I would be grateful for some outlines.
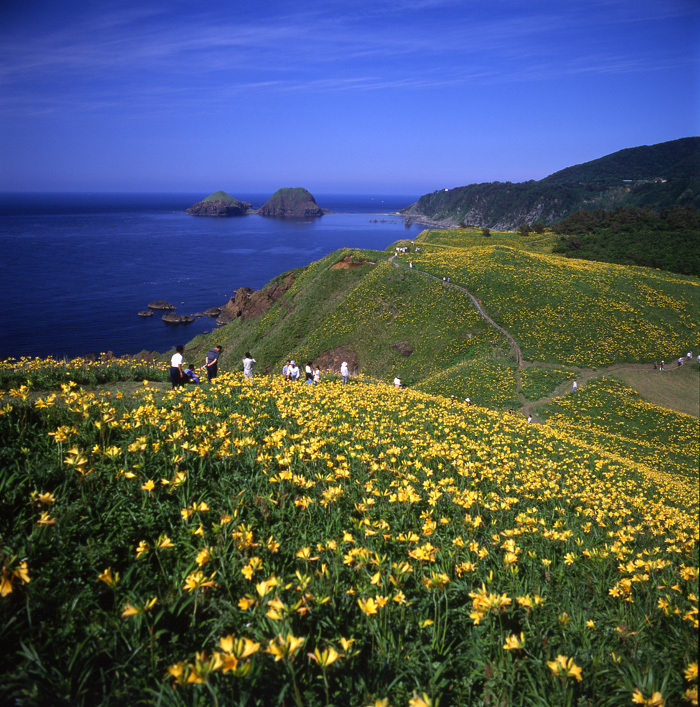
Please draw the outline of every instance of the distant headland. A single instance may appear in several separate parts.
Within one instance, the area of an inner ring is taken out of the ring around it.
[[[317,204],[313,195],[303,187],[278,189],[259,209],[255,210],[249,202],[240,201],[223,191],[217,191],[186,210],[189,215],[200,216],[225,217],[252,214],[272,217],[291,216],[299,217],[320,216],[330,211],[323,209]]]

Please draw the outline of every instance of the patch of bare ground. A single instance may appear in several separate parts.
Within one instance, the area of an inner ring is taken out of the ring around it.
[[[363,265],[372,265],[376,263],[374,261],[364,260],[355,260],[352,255],[348,255],[343,258],[339,261],[330,267],[331,270],[348,269],[362,266]]]
[[[666,365],[666,371],[654,370],[652,364],[623,366],[614,366],[607,370],[615,377],[620,379],[636,391],[647,401],[657,405],[700,418],[700,368],[697,363],[686,362],[679,368],[676,363]]]
[[[323,370],[332,370],[339,371],[342,362],[346,362],[351,374],[356,374],[358,366],[356,353],[350,348],[346,346],[342,346],[331,350],[323,352],[315,359],[315,363]]]

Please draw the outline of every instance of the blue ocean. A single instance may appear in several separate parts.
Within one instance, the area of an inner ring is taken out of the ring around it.
[[[408,226],[394,212],[416,201],[418,195],[314,195],[319,206],[334,212],[317,218],[270,218],[254,215],[226,218],[193,217],[183,212],[206,194],[42,194],[0,194],[0,282],[3,288],[0,309],[0,358],[27,356],[69,357],[110,351],[118,355],[137,353],[142,350],[165,351],[215,327],[215,320],[205,316],[186,326],[162,323],[159,313],[146,319],[137,315],[153,300],[164,299],[177,306],[177,314],[191,314],[225,304],[238,287],[260,288],[279,273],[310,263],[341,247],[383,249],[400,238],[414,238],[424,228],[417,224]],[[271,194],[236,194],[236,198],[261,206]]]

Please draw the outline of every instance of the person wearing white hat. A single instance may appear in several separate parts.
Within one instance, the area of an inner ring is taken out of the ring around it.
[[[341,375],[343,380],[343,384],[347,384],[348,383],[349,371],[347,362],[343,361],[341,365],[340,372]]]

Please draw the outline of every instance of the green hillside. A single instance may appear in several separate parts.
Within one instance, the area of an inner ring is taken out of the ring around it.
[[[424,195],[416,202],[402,211],[407,217],[455,226],[462,222],[468,225],[504,230],[514,230],[523,223],[554,223],[579,210],[612,209],[618,206],[633,207],[669,208],[679,205],[700,208],[700,137],[690,137],[655,145],[629,148],[584,164],[566,168],[538,181],[532,180],[520,183],[502,182],[483,183],[438,190]]]
[[[471,384],[479,388],[482,403],[494,407],[511,407],[516,394],[513,372],[515,353],[508,339],[479,315],[467,293],[479,299],[488,314],[517,340],[525,360],[566,364],[583,368],[672,359],[700,347],[699,279],[647,269],[565,259],[550,252],[555,239],[549,236],[522,237],[505,233],[488,237],[461,229],[456,231],[428,231],[421,234],[420,250],[390,263],[388,252],[340,250],[298,272],[294,286],[261,318],[235,321],[190,343],[187,355],[202,358],[212,342],[224,345],[223,364],[235,370],[246,351],[252,351],[260,370],[280,370],[285,359],[334,361],[333,351],[341,351],[355,358],[358,371],[389,382],[398,374],[406,384],[444,395],[468,396]],[[350,256],[360,265],[354,268],[333,269],[333,265]],[[488,366],[492,372],[481,376],[487,383],[476,383],[474,374]],[[488,380],[502,380],[489,389]],[[440,281],[450,276],[449,287]]]

